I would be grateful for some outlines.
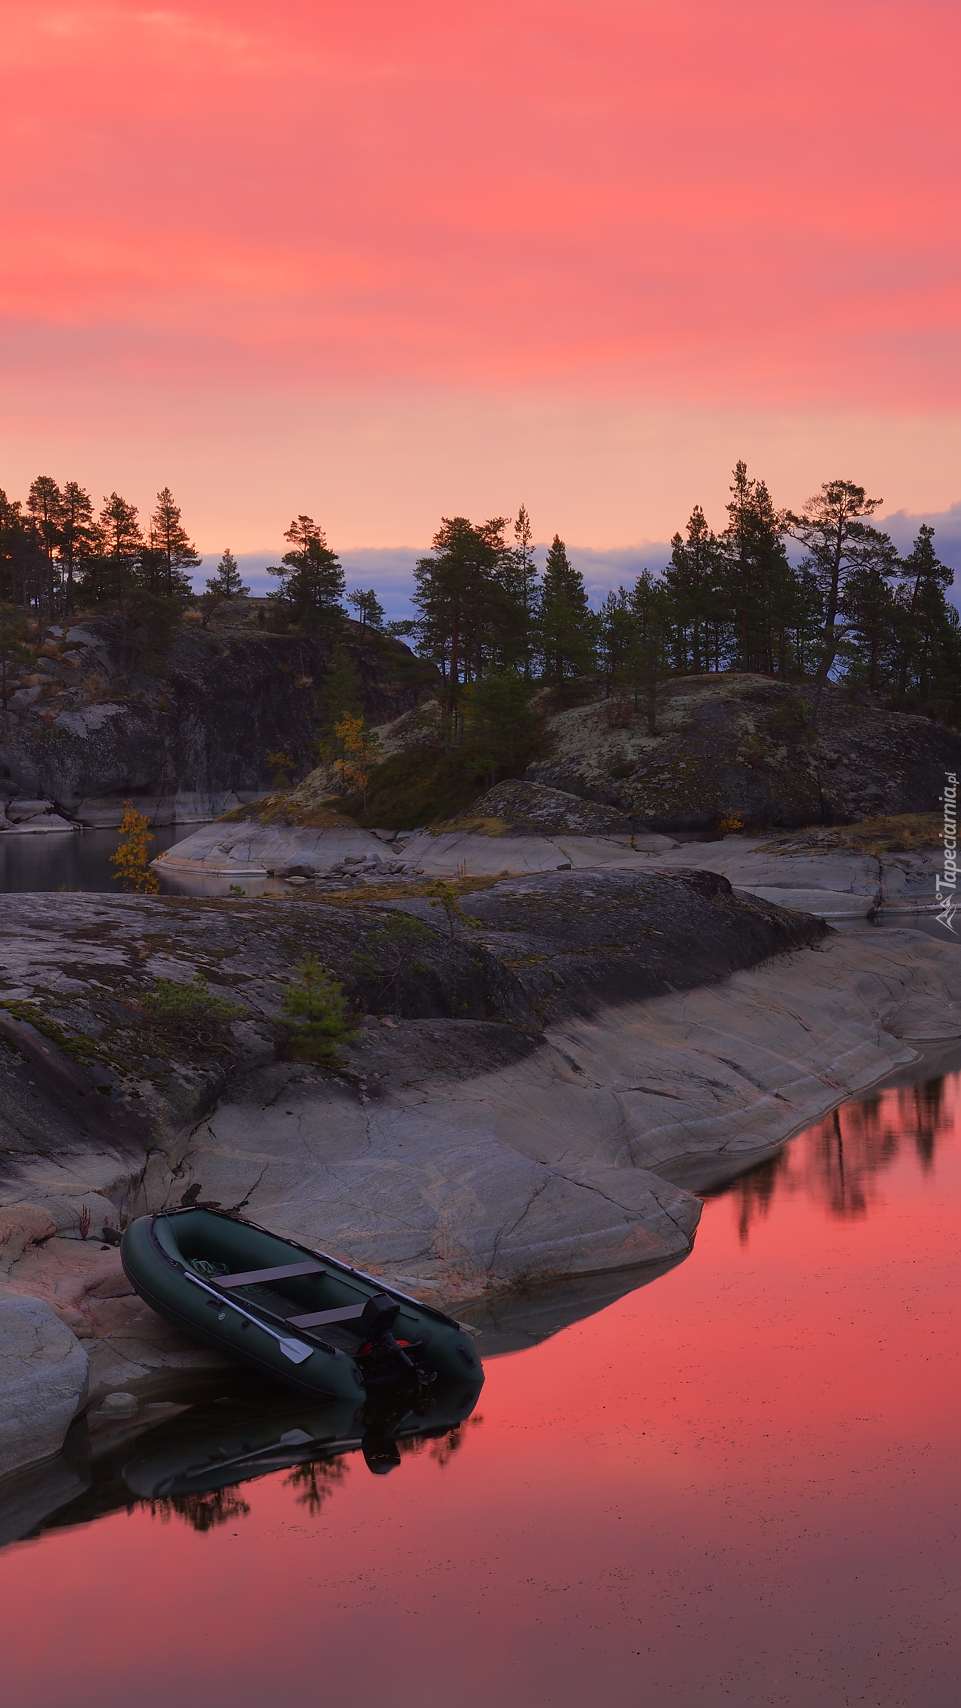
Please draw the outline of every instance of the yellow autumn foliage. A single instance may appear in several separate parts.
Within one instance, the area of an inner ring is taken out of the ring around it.
[[[134,809],[130,800],[124,802],[125,812],[119,828],[120,839],[116,853],[110,857],[110,863],[118,867],[114,877],[121,881],[125,891],[146,894],[159,893],[159,880],[151,868],[147,843],[154,841],[149,829],[149,820]]]

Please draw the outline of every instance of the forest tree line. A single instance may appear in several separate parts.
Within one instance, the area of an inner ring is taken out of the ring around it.
[[[343,568],[320,528],[307,514],[296,517],[284,536],[289,548],[270,572],[279,582],[268,615],[274,627],[298,626],[332,649],[346,637],[347,603],[364,639],[402,637],[439,672],[448,727],[454,733],[471,703],[488,699],[510,718],[538,683],[552,685],[563,702],[577,679],[600,677],[605,693],[629,693],[653,720],[656,685],[670,675],[739,670],[823,684],[829,678],[878,697],[885,705],[961,722],[961,621],[946,596],[954,574],[937,557],[933,530],[924,524],[906,557],[871,520],[881,503],[851,480],[829,480],[799,513],[775,508],[766,485],[737,463],[723,531],[714,533],[699,505],[671,543],[671,561],[659,576],[644,569],[632,585],[609,591],[599,610],[591,610],[583,577],[555,534],[543,570],[537,566],[528,511],[475,524],[463,517],[445,518],[414,572],[413,618],[388,624],[375,589],[346,592]],[[98,606],[161,623],[198,604],[203,614],[248,591],[228,550],[199,596],[190,575],[201,561],[169,488],[161,491],[145,527],[136,508],[114,492],[98,511],[79,484],[38,477],[23,504],[0,493],[0,603],[43,626]]]

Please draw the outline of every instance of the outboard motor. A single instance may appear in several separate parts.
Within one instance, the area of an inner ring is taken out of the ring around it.
[[[400,1311],[400,1305],[385,1294],[376,1296],[368,1300],[359,1322],[359,1330],[365,1343],[375,1344],[384,1340],[385,1336],[390,1335]]]

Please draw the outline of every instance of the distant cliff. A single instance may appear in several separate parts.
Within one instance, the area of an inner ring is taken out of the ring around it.
[[[188,617],[166,637],[131,631],[115,618],[89,618],[50,633],[35,664],[23,668],[9,685],[6,727],[0,739],[0,794],[51,797],[68,811],[89,798],[257,793],[270,787],[274,774],[267,752],[283,751],[292,756],[296,773],[309,770],[316,725],[313,697],[329,666],[329,650],[304,635],[273,632],[262,624],[263,603],[240,599],[226,615],[217,614],[206,629]],[[368,717],[379,724],[415,706],[429,672],[401,642],[361,636],[358,624],[347,624],[347,637],[363,686]]]

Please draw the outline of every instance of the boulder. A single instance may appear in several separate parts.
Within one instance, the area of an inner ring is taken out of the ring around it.
[[[347,824],[330,828],[313,828],[276,824],[262,825],[253,820],[233,823],[226,821],[205,825],[155,859],[154,867],[175,882],[192,875],[230,876],[303,875],[329,869],[334,865],[359,865],[368,856],[379,857],[384,847],[372,834]]]
[[[88,1357],[77,1339],[45,1302],[27,1297],[0,1298],[0,1474],[5,1474],[59,1453],[70,1425],[85,1399],[88,1379]]]
[[[54,804],[48,800],[26,800],[16,799],[10,801],[7,808],[7,815],[13,822],[18,823],[24,822],[54,811]]]
[[[529,766],[526,779],[607,806],[660,831],[709,829],[725,817],[753,827],[846,823],[885,814],[924,813],[937,809],[946,773],[961,770],[961,733],[922,716],[885,710],[830,683],[819,696],[812,683],[792,685],[753,673],[731,673],[673,679],[659,687],[655,734],[651,735],[646,713],[624,704],[614,724],[609,700],[569,708],[550,719],[551,746],[547,756]]]
[[[522,779],[509,779],[497,784],[475,802],[447,828],[453,829],[480,830],[488,834],[498,835],[510,830],[549,836],[559,833],[601,836],[616,834],[630,835],[630,820],[614,809],[560,790]]]
[[[47,812],[34,815],[12,824],[11,828],[16,835],[27,835],[64,832],[72,832],[78,829],[78,826],[55,812]]]

